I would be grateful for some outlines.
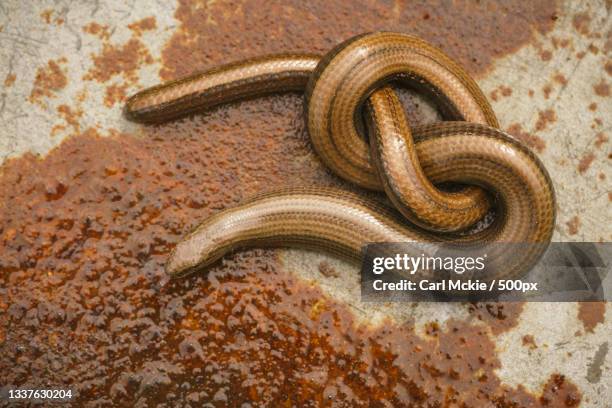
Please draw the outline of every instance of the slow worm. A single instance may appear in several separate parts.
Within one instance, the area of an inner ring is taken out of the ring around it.
[[[518,256],[516,252],[491,248],[493,255],[490,261],[496,277],[518,276],[526,271],[538,260],[551,239],[555,218],[555,195],[550,178],[538,158],[520,142],[498,129],[498,122],[487,100],[477,85],[460,66],[439,50],[422,40],[405,34],[380,32],[356,36],[338,46],[323,57],[288,54],[255,59],[229,65],[147,89],[132,96],[126,104],[126,115],[132,120],[144,123],[157,123],[226,103],[280,91],[305,90],[305,114],[313,146],[323,162],[338,175],[364,188],[385,191],[394,208],[345,191],[329,189],[306,188],[280,191],[255,198],[237,207],[224,210],[207,219],[176,246],[165,268],[171,276],[178,277],[209,266],[234,249],[256,246],[297,246],[322,249],[350,259],[360,260],[364,244],[375,242],[444,242],[466,244],[512,243],[527,244]],[[435,101],[448,122],[410,128],[395,92],[389,85],[390,80],[424,92]],[[493,205],[496,219],[488,228],[473,234],[461,234],[485,215]],[[458,191],[445,191],[437,187],[442,183],[460,183],[468,186]]]

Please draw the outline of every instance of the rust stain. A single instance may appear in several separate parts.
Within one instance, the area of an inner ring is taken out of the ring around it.
[[[51,24],[51,17],[53,13],[53,9],[46,9],[40,13],[40,15],[44,22],[48,24]]]
[[[259,191],[288,184],[347,187],[328,172],[312,153],[301,115],[301,97],[281,95],[226,107],[174,123],[144,129],[144,138],[111,131],[110,137],[101,137],[92,128],[66,141],[41,160],[29,154],[6,162],[0,172],[0,253],[0,301],[7,319],[0,319],[0,372],[10,374],[1,382],[23,385],[29,380],[70,385],[84,402],[106,399],[119,403],[151,405],[172,400],[196,404],[238,405],[242,400],[271,405],[338,402],[357,407],[379,403],[441,406],[450,402],[467,406],[577,406],[581,397],[577,387],[558,373],[551,376],[539,397],[501,384],[496,372],[500,365],[488,330],[469,322],[451,321],[441,328],[436,322],[426,326],[430,338],[418,337],[412,325],[387,324],[379,330],[355,324],[350,309],[327,298],[315,286],[307,285],[281,269],[274,251],[250,250],[231,256],[207,273],[166,284],[162,266],[173,245],[200,220]],[[298,1],[262,8],[260,3],[233,4],[217,2],[195,3],[181,1],[176,17],[182,25],[164,49],[162,75],[166,80],[232,60],[271,52],[296,51],[324,53],[339,42],[359,32],[380,29],[411,32],[436,43],[478,75],[486,72],[494,59],[512,52],[532,40],[533,31],[550,31],[557,17],[555,2],[493,4],[461,3],[451,13],[444,2],[391,8],[384,4],[303,3]],[[82,30],[105,41],[85,79],[106,82],[119,75],[126,82],[106,87],[105,105],[111,106],[124,98],[127,85],[137,82],[137,68],[154,61],[138,36],[157,25],[154,19],[131,26],[135,36],[123,45],[109,44],[109,28],[92,23]],[[470,304],[470,314],[485,323],[494,335],[516,327],[523,304]],[[61,113],[68,126],[79,132],[79,109],[65,107]],[[546,143],[514,124],[517,137],[529,139],[532,147],[543,152]],[[486,40],[478,28],[497,27]],[[320,273],[336,273],[321,263]],[[16,358],[23,364],[13,369]]]
[[[610,88],[608,83],[603,79],[599,82],[599,83],[593,86],[596,95],[603,97],[607,97],[610,96]]]
[[[522,338],[522,345],[532,350],[537,349],[537,345],[533,336],[534,335],[524,335]]]
[[[541,153],[545,150],[546,144],[544,140],[538,136],[527,132],[523,130],[521,124],[515,123],[508,127],[507,132],[522,141],[530,147]]]
[[[140,20],[134,23],[128,25],[128,28],[133,31],[137,36],[141,35],[144,31],[148,31],[153,30],[157,28],[157,23],[155,17],[151,16]]]
[[[592,111],[596,111],[597,109],[597,105],[598,107],[597,103],[593,102],[594,103],[589,104],[588,109]]]
[[[575,235],[579,232],[580,226],[580,218],[576,215],[566,222],[566,225],[568,229],[568,234],[571,235]]]
[[[603,122],[601,118],[594,118],[594,123],[592,127],[592,129],[594,129],[603,125]]]
[[[604,66],[605,71],[606,71],[609,76],[612,76],[612,63],[611,61],[607,61]]]
[[[441,329],[439,323],[434,321],[435,322],[430,322],[426,324],[425,325],[425,333],[429,336],[433,337],[437,337],[440,335]]]
[[[520,315],[524,307],[524,303],[518,302],[499,302],[497,303],[473,303],[469,305],[468,310],[470,314],[490,327],[493,334],[497,335],[507,331],[515,327],[518,323]]]
[[[534,39],[534,33],[547,33],[553,28],[558,14],[556,1],[547,1],[526,3],[519,1],[483,4],[469,1],[459,1],[448,7],[447,1],[408,4],[360,1],[356,2],[304,2],[293,0],[282,4],[272,3],[263,8],[258,1],[247,1],[238,5],[230,3],[181,0],[174,17],[180,22],[180,27],[165,47],[162,57],[163,65],[160,74],[164,80],[173,79],[227,62],[276,52],[306,52],[323,54],[339,43],[354,35],[364,32],[380,30],[402,31],[420,36],[440,47],[465,66],[471,74],[484,74],[495,59],[514,52]]]
[[[585,36],[589,34],[590,30],[591,17],[588,13],[584,12],[583,13],[579,13],[574,16],[572,22],[574,27],[576,31]]]
[[[604,322],[605,318],[606,306],[606,302],[578,302],[578,318],[582,323],[585,331],[593,333],[595,328],[598,325]]]
[[[106,88],[104,102],[107,107],[111,107],[117,103],[124,102],[127,98],[127,85],[123,84],[124,85],[111,85]]]
[[[65,64],[67,60],[63,57],[56,60],[49,60],[46,66],[40,67],[37,70],[37,74],[29,98],[29,102],[44,105],[43,98],[54,98],[56,92],[64,88],[68,83],[65,70],[61,68],[60,64]]]
[[[595,142],[594,144],[596,148],[600,148],[609,141],[609,139],[607,135],[603,132],[598,132],[596,136]]]
[[[546,129],[550,123],[554,123],[557,119],[555,111],[551,109],[546,109],[546,110],[538,112],[538,119],[535,125],[535,131],[541,131]]]
[[[143,138],[115,132],[104,138],[91,129],[65,141],[42,159],[30,154],[6,161],[0,173],[0,289],[5,319],[0,319],[0,371],[3,383],[21,385],[61,384],[74,390],[80,403],[104,399],[111,403],[152,405],[173,400],[194,404],[240,405],[244,400],[259,405],[302,405],[310,401],[321,404],[330,399],[352,406],[366,406],[386,400],[391,405],[409,404],[439,406],[451,399],[463,406],[571,406],[582,398],[576,386],[555,373],[538,396],[502,384],[497,376],[500,363],[488,331],[469,322],[452,321],[429,332],[434,338],[419,337],[411,324],[387,323],[376,329],[356,324],[348,307],[326,297],[316,286],[304,283],[281,269],[273,251],[240,251],[207,272],[167,284],[162,266],[175,243],[202,219],[257,192],[297,182],[303,185],[342,185],[317,162],[301,124],[301,99],[292,94],[220,108],[208,114],[144,130]],[[472,314],[487,323],[495,334],[514,326],[522,305],[472,305]]]
[[[49,9],[48,9],[41,12],[40,16],[45,23],[48,24],[52,24],[52,23],[58,26],[62,25],[64,23],[64,19],[60,17],[56,17],[53,21],[52,16],[55,10]]]
[[[55,125],[52,129],[51,134],[54,135],[61,131],[65,130],[69,127],[71,127],[73,131],[72,135],[76,135],[80,130],[80,120],[84,112],[80,109],[74,109],[67,105],[63,104],[57,107],[57,111],[59,115],[64,121],[67,125]]]
[[[549,50],[541,50],[539,54],[542,61],[548,61],[552,59],[552,52]]]
[[[553,77],[554,81],[555,81],[561,85],[566,85],[568,81],[567,80],[565,76],[561,73],[556,73]]]
[[[82,27],[84,32],[97,37],[103,40],[108,40],[110,37],[110,32],[107,25],[101,25],[95,22],[92,22]]]
[[[16,76],[14,73],[10,73],[6,75],[4,82],[4,87],[7,88],[11,87],[15,82],[16,80]]]
[[[149,17],[133,23],[128,26],[133,33],[132,37],[125,43],[121,45],[114,44],[109,41],[110,33],[107,27],[94,22],[90,23],[83,27],[83,31],[102,39],[102,51],[96,55],[92,55],[93,67],[83,76],[83,80],[96,81],[102,83],[118,78],[115,82],[105,88],[104,105],[110,107],[126,99],[128,86],[136,84],[138,80],[138,70],[144,65],[149,65],[153,63],[153,59],[145,45],[139,38],[143,31],[154,29],[156,25],[155,17]]]
[[[490,97],[492,100],[497,101],[501,97],[508,97],[512,95],[512,89],[509,87],[502,85],[500,85],[490,93]]]
[[[549,99],[550,95],[552,91],[552,88],[550,84],[546,84],[542,89],[545,99]]]
[[[84,75],[83,79],[88,80],[94,80],[100,82],[105,82],[116,76],[121,76],[131,83],[137,81],[137,72],[144,64],[152,64],[153,60],[148,50],[139,39],[133,38],[126,43],[120,46],[112,45],[108,43],[104,42],[102,52],[98,55],[93,55],[92,58],[94,66]]]
[[[595,154],[591,152],[587,152],[583,156],[580,160],[577,167],[578,171],[580,174],[584,174],[590,167],[595,158]]]
[[[590,44],[587,49],[588,49],[589,52],[594,55],[598,55],[599,53],[599,48],[593,44]]]
[[[572,41],[571,42],[571,38],[561,38],[561,39],[554,36],[551,37],[551,42],[553,45],[555,49],[564,48],[566,48],[571,45]]]
[[[553,374],[547,383],[544,388],[543,394],[540,398],[540,403],[544,405],[544,406],[575,407],[579,406],[581,399],[570,386],[568,390],[566,377],[558,374]]]

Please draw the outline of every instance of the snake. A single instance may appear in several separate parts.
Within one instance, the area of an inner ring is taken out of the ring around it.
[[[501,130],[493,109],[476,83],[461,66],[438,48],[419,38],[405,33],[373,32],[355,36],[339,44],[323,56],[304,54],[279,54],[235,62],[143,90],[130,97],[126,103],[125,114],[129,120],[146,124],[160,123],[229,103],[279,92],[304,91],[304,115],[313,148],[322,162],[340,177],[366,190],[385,193],[386,200],[340,189],[311,186],[279,190],[254,197],[234,207],[224,209],[206,219],[175,246],[166,264],[166,271],[173,279],[208,268],[228,253],[251,247],[299,247],[325,251],[356,262],[363,261],[364,247],[370,243],[447,243],[455,245],[489,245],[492,278],[521,276],[536,264],[552,238],[556,209],[554,188],[549,174],[537,156],[519,140]],[[393,86],[406,86],[433,100],[444,119],[440,122],[411,127]],[[491,212],[495,218],[486,228],[474,229],[475,225]],[[494,246],[499,243],[525,244],[519,252]]]

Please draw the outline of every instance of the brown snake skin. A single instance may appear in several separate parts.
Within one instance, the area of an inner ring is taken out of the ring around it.
[[[551,238],[555,219],[555,195],[548,173],[534,154],[521,143],[498,129],[498,122],[488,102],[474,81],[453,61],[439,50],[420,39],[405,34],[381,32],[356,36],[336,47],[322,58],[306,55],[280,55],[235,63],[139,92],[128,100],[125,114],[132,120],[145,123],[160,122],[225,103],[272,92],[305,89],[307,124],[314,148],[323,161],[338,175],[364,188],[384,191],[396,209],[341,190],[309,188],[285,190],[260,196],[234,208],[224,210],[209,218],[177,245],[165,267],[170,276],[177,277],[211,265],[225,254],[238,248],[257,246],[297,246],[321,249],[359,261],[364,244],[375,242],[449,242],[464,245],[468,243],[534,243],[519,254],[490,248],[489,261],[496,278],[517,276],[529,270],[546,248]],[[421,91],[434,99],[448,121],[410,129],[396,94],[387,84],[391,80]],[[460,234],[486,215],[492,205],[495,209],[496,218],[488,228],[473,234]],[[469,185],[458,191],[443,191],[435,186],[447,182]]]

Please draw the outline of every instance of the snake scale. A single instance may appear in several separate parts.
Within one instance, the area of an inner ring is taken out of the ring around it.
[[[522,143],[502,131],[489,103],[475,82],[459,65],[437,48],[418,38],[402,33],[376,32],[356,36],[340,44],[324,56],[288,54],[257,58],[231,64],[144,90],[131,97],[126,104],[127,118],[142,123],[158,123],[223,104],[269,93],[304,90],[307,127],[316,153],[335,174],[363,188],[384,191],[393,207],[344,191],[327,188],[306,187],[265,194],[214,214],[178,243],[165,268],[172,277],[178,277],[209,266],[230,251],[253,246],[296,246],[321,249],[350,259],[361,260],[364,244],[376,242],[520,243],[529,245],[520,254],[499,250],[490,261],[496,264],[496,277],[516,277],[527,271],[539,258],[551,240],[555,219],[555,195],[550,177],[539,159]],[[409,125],[400,102],[389,82],[407,86],[432,98],[445,118],[444,122],[415,127]],[[486,229],[470,234],[462,233],[486,215],[493,207],[496,219]],[[451,190],[439,188],[443,183],[457,183],[465,187]]]

